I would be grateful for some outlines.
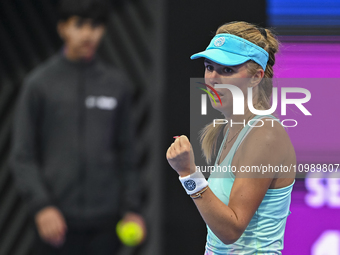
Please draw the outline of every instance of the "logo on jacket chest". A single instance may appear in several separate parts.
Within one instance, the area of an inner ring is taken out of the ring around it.
[[[85,104],[88,109],[97,108],[103,110],[112,110],[117,107],[118,102],[116,98],[115,97],[99,96],[88,96],[85,101]]]

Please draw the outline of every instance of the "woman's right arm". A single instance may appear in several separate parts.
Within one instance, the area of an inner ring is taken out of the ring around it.
[[[240,177],[235,179],[231,192],[228,205],[225,205],[209,188],[203,193],[201,198],[193,199],[201,215],[205,222],[217,237],[225,244],[230,244],[236,241],[242,234],[245,230],[254,214],[261,203],[273,179],[273,175],[262,176],[262,178],[252,178],[246,175],[242,176],[238,175]],[[284,151],[284,148],[276,145],[281,143],[283,138],[277,134],[275,129],[265,130],[267,129],[257,129],[256,135],[252,135],[252,139],[248,139],[246,148],[243,152],[243,157],[242,166],[255,166],[259,167],[264,164],[279,165],[282,163]],[[190,150],[191,146],[189,140],[184,136],[179,137],[169,149],[167,155],[168,160],[173,161],[185,161],[184,155],[190,155]],[[191,173],[189,172],[180,170],[181,166],[190,165],[190,163],[184,164],[177,164],[176,170],[182,177]],[[240,165],[237,163],[237,170],[240,171]],[[190,162],[190,157],[187,158]],[[258,139],[260,137],[263,139]]]

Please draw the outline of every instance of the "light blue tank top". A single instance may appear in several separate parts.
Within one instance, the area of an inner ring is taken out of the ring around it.
[[[238,240],[234,243],[226,246],[211,230],[207,225],[208,230],[205,255],[225,255],[240,254],[245,255],[262,254],[282,254],[285,228],[287,216],[291,213],[289,209],[291,201],[291,193],[295,180],[292,184],[283,188],[277,189],[268,189],[262,202],[252,218],[247,228]],[[208,180],[210,188],[213,192],[224,204],[228,205],[230,193],[236,176],[229,170],[224,172],[212,172]],[[247,125],[241,131],[227,156],[219,166],[230,166],[237,149],[245,137],[251,130],[251,126]],[[216,168],[224,144],[229,131],[228,130],[224,138],[218,153],[215,163]],[[276,118],[271,115],[262,116],[258,115],[252,119],[260,119],[265,117]],[[251,124],[255,125],[256,121]],[[274,125],[278,123],[276,121]]]

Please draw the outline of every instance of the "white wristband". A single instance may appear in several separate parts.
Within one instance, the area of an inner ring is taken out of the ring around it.
[[[201,190],[207,186],[208,186],[208,181],[207,181],[202,173],[203,172],[196,172],[194,173],[184,177],[180,177],[179,175],[179,180],[181,181],[182,185],[186,191],[188,195],[194,194],[195,193]]]

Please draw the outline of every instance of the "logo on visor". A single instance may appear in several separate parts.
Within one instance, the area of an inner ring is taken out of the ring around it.
[[[224,37],[220,37],[218,38],[214,41],[214,45],[217,47],[221,47],[225,42],[225,38]]]

